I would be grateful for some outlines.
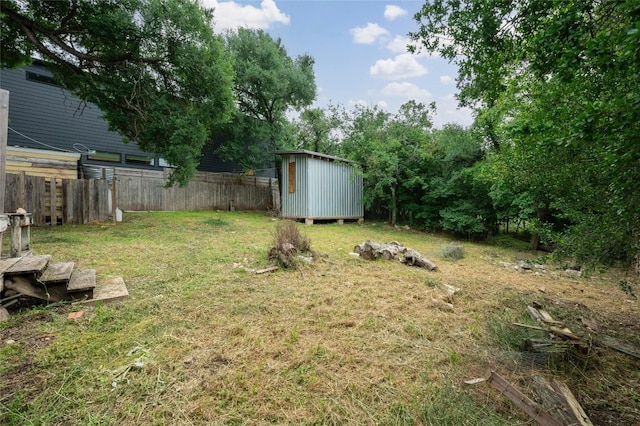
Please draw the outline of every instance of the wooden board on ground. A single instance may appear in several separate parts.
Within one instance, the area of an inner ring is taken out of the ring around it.
[[[93,269],[88,269],[86,270],[77,270],[72,273],[71,278],[67,287],[67,292],[71,293],[84,291],[96,288],[96,271]]]
[[[488,383],[507,397],[539,424],[543,426],[563,426],[563,424],[554,418],[536,403],[524,394],[496,372],[492,370],[488,377],[465,381],[466,384],[472,385],[484,382]]]
[[[74,263],[72,262],[66,262],[64,263],[59,263],[49,264],[47,268],[43,274],[40,278],[40,281],[50,283],[67,282],[71,277],[73,271]]]
[[[113,277],[111,278],[102,278],[97,281],[93,294],[93,298],[83,301],[75,302],[75,304],[90,305],[94,305],[99,302],[105,303],[123,300],[129,297],[129,294],[124,281],[121,277]]]
[[[51,255],[43,255],[39,256],[27,256],[20,258],[18,262],[15,263],[10,267],[4,271],[5,275],[7,276],[23,274],[39,273],[45,269],[51,258]]]

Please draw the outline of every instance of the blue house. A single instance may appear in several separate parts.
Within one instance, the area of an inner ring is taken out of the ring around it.
[[[81,154],[80,161],[87,170],[95,169],[99,166],[110,168],[119,167],[159,170],[169,166],[164,159],[140,149],[135,142],[123,143],[122,136],[109,130],[107,122],[101,118],[101,110],[95,104],[84,104],[77,98],[57,85],[50,72],[39,63],[35,63],[19,69],[0,70],[0,88],[10,91],[9,108],[9,117],[8,146],[76,153]],[[219,146],[219,142],[205,146],[198,170],[212,172],[242,172],[234,163],[224,161],[215,154],[215,149]]]

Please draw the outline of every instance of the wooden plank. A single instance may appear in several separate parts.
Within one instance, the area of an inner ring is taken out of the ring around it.
[[[465,381],[465,383],[471,385],[486,382],[503,394],[526,413],[541,426],[563,426],[563,424],[556,420],[536,403],[512,385],[495,371],[491,371],[487,378],[482,378]]]
[[[593,426],[593,424],[573,394],[565,383],[553,379],[551,385],[564,403],[564,405],[572,415],[580,426]],[[570,424],[576,424],[575,422]]]
[[[275,271],[279,269],[278,266],[273,266],[262,269],[257,270],[256,269],[255,274],[262,274]]]
[[[48,177],[46,178],[54,177],[58,179],[77,179],[77,169],[47,168],[37,167],[28,163],[20,163],[8,162],[6,174],[20,174],[22,171],[31,176]]]
[[[560,329],[556,327],[551,326],[547,327],[542,327],[534,326],[526,324],[518,323],[511,323],[514,325],[521,327],[526,328],[543,331],[547,331],[561,337],[567,338],[573,340],[579,340],[581,337],[573,333],[567,329]]]
[[[38,274],[44,270],[47,266],[51,258],[51,255],[42,255],[38,256],[27,256],[20,258],[18,262],[15,263],[4,271],[6,276],[11,276],[21,274]]]
[[[80,153],[74,153],[31,148],[16,147],[12,146],[13,147],[7,147],[7,155],[31,158],[37,158],[57,160],[72,162],[76,162],[80,159],[81,155]]]
[[[582,414],[576,415],[573,407],[568,403],[563,395],[556,391],[555,387],[544,378],[537,376],[533,376],[533,385],[536,393],[539,397],[545,410],[564,425],[581,425],[585,426],[591,423],[584,423]],[[574,402],[570,403],[579,405],[574,397]],[[580,411],[584,412],[580,406]]]
[[[77,172],[77,159],[67,160],[61,160],[45,159],[33,157],[24,157],[7,154],[7,161],[10,161],[16,165],[21,165],[26,166],[30,165],[36,167],[51,169],[73,170]]]
[[[640,347],[634,345],[620,340],[610,336],[606,335],[601,335],[595,340],[597,344],[606,346],[610,348],[638,359],[640,359]]]
[[[74,304],[89,305],[94,305],[99,302],[105,303],[119,301],[129,298],[129,294],[123,279],[120,277],[115,277],[113,278],[104,278],[97,281],[96,286],[93,292],[92,298],[74,303]]]
[[[65,282],[69,281],[73,271],[74,262],[66,262],[64,263],[57,263],[49,264],[47,268],[42,275],[39,280],[46,283]]]
[[[55,284],[48,286],[42,284],[24,276],[16,275],[16,276],[5,278],[5,286],[6,288],[28,296],[52,302],[63,300],[66,294],[65,285]]]
[[[86,270],[77,270],[72,273],[71,278],[67,287],[67,292],[71,293],[76,292],[84,291],[94,289],[96,285],[96,271],[93,269],[88,269]]]
[[[49,192],[50,198],[50,225],[53,226],[57,225],[57,194],[56,179],[52,178],[49,183],[50,193]]]
[[[17,257],[13,258],[9,258],[0,260],[0,273],[4,273],[5,271],[11,267],[20,260],[21,260],[21,257]]]

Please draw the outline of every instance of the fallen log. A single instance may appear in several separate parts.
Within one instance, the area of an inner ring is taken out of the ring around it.
[[[365,259],[370,260],[381,258],[385,260],[399,260],[399,254],[403,253],[406,249],[399,243],[394,241],[389,243],[379,243],[366,241],[363,243],[355,246],[353,251]]]
[[[397,241],[393,241],[388,243],[379,243],[367,241],[354,247],[353,252],[357,254],[361,257],[368,260],[373,260],[381,258],[387,260],[397,260],[408,265],[421,267],[433,271],[438,267],[435,264],[415,250],[405,247]]]
[[[427,269],[430,271],[436,270],[437,266],[432,262],[426,258],[416,251],[411,249],[406,249],[402,263],[414,266],[418,266]]]

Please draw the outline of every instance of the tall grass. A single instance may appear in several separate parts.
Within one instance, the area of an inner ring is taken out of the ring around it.
[[[75,261],[78,268],[94,268],[99,276],[123,276],[131,295],[127,301],[90,307],[66,306],[27,309],[0,326],[0,423],[10,425],[142,425],[276,424],[433,425],[526,424],[526,417],[488,387],[462,388],[461,382],[495,368],[508,375],[509,369],[497,356],[510,336],[496,337],[496,324],[518,314],[531,299],[539,300],[537,289],[543,285],[547,294],[586,299],[605,312],[621,310],[609,282],[585,281],[579,286],[554,275],[536,277],[500,267],[499,260],[512,261],[509,249],[496,247],[492,263],[485,260],[486,247],[465,243],[465,257],[455,262],[443,262],[436,273],[394,262],[362,260],[349,255],[355,245],[367,240],[383,242],[397,240],[437,262],[449,240],[435,236],[373,224],[295,226],[312,242],[316,258],[313,264],[301,263],[298,269],[259,275],[248,272],[266,266],[277,221],[260,213],[228,212],[126,214],[124,223],[32,229],[32,246],[37,254],[51,254],[54,261]],[[441,296],[444,283],[463,289],[453,300],[454,311],[440,309],[433,301]],[[86,313],[81,320],[68,321],[66,313],[82,308]],[[638,371],[627,373],[628,387],[640,381]],[[627,408],[621,415],[630,416],[637,412]],[[612,294],[603,296],[602,289],[611,289]]]

